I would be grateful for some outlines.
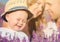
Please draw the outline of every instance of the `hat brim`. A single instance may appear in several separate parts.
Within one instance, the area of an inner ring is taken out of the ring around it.
[[[28,14],[28,19],[27,17],[28,21],[33,15],[29,10],[25,9],[17,9],[15,10],[14,10],[6,12],[3,13],[2,18],[4,21],[8,22],[6,18],[6,14],[7,14],[20,10],[26,11]]]

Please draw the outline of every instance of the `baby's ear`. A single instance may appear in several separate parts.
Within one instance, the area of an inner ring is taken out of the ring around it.
[[[9,14],[5,14],[7,15],[5,16],[7,21],[9,20]]]

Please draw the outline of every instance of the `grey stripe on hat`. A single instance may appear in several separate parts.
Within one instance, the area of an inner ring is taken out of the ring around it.
[[[8,10],[11,11],[18,9],[27,9],[27,7],[21,6],[16,6],[18,7],[14,7],[10,9]]]

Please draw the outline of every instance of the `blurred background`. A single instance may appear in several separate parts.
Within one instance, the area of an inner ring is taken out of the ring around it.
[[[8,0],[0,0],[0,16],[4,11],[4,7],[6,3]],[[2,26],[2,22],[3,22],[1,18],[1,15],[0,18],[0,28]]]

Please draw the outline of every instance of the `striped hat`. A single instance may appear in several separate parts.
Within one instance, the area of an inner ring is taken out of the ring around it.
[[[29,20],[32,16],[32,14],[28,9],[28,4],[27,6],[28,0],[10,0],[6,3],[4,13],[2,14],[1,15],[4,21],[5,19],[6,23],[7,21],[5,17],[7,13],[17,10],[26,10],[24,11],[28,12],[28,18]]]

